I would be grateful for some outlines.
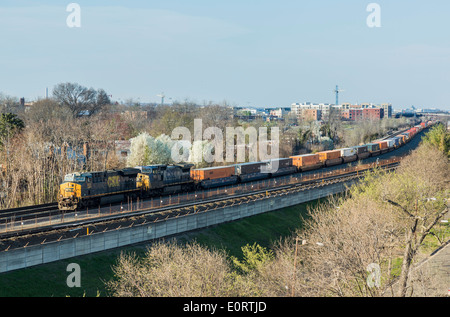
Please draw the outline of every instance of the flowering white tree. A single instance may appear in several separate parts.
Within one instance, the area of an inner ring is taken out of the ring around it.
[[[171,154],[171,149],[174,142],[168,136],[164,135],[160,135],[159,137],[155,138],[145,132],[140,134],[136,137],[131,139],[130,154],[127,161],[127,165],[130,166],[155,165],[156,164],[168,164],[172,163]]]
[[[194,141],[192,145],[189,141],[173,140],[168,136],[163,134],[155,138],[145,132],[140,134],[136,137],[131,139],[130,154],[127,161],[127,166],[140,166],[162,164],[169,164],[185,162],[193,163],[198,167],[204,167],[214,162],[214,145],[210,142],[206,140],[200,141]]]
[[[213,163],[213,157],[212,152],[214,148],[214,147],[209,141],[205,140],[201,141],[194,141],[194,142],[190,150],[190,152],[188,162],[196,165],[196,167],[204,167],[208,165],[207,163]]]

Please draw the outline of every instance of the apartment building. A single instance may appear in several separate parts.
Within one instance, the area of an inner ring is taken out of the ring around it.
[[[299,118],[303,119],[305,116],[310,117],[317,117],[317,120],[327,120],[331,109],[334,105],[322,103],[317,104],[308,102],[304,103],[295,103],[291,105],[291,112],[295,114]]]
[[[377,105],[370,103],[354,104],[348,103],[344,103],[340,105],[333,105],[320,103],[318,104],[308,102],[306,103],[295,103],[291,105],[291,112],[296,115],[299,119],[306,120],[328,120],[331,110],[333,109],[339,110],[341,118],[352,121],[367,120],[379,120],[385,118],[391,118],[393,113],[391,104],[385,104]]]

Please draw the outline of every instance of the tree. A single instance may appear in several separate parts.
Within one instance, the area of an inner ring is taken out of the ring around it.
[[[448,156],[450,156],[450,133],[446,131],[445,126],[441,123],[439,123],[439,124],[435,126],[426,134],[424,139],[424,143],[428,143],[436,147]]]
[[[131,139],[130,154],[126,163],[130,166],[138,166],[160,164],[170,164],[172,161],[171,157],[171,153],[173,142],[170,138],[164,135],[159,136],[156,139],[147,133],[145,132],[140,134],[136,137]]]
[[[210,154],[213,152],[214,146],[207,140],[200,140],[198,141],[194,141],[190,149],[189,155],[188,162],[191,163],[195,164],[196,168],[201,168],[205,167],[214,162],[207,162],[206,158],[208,155],[210,159],[214,157]]]
[[[60,83],[53,88],[53,97],[63,106],[69,108],[74,118],[82,115],[91,116],[101,110],[106,105],[110,103],[109,98],[105,91],[101,89],[98,91],[92,88],[87,88],[76,83]]]
[[[175,242],[165,243],[157,243],[151,247],[143,258],[139,258],[134,255],[121,254],[116,265],[113,269],[116,279],[107,284],[114,296],[127,297],[212,297],[237,296],[232,291],[232,281],[229,267],[224,252],[215,250],[211,251],[202,247],[197,243],[190,243],[185,246],[178,246]]]
[[[28,123],[36,122],[41,124],[44,123],[48,126],[50,122],[57,120],[62,120],[66,121],[72,117],[71,111],[67,108],[60,105],[56,100],[49,98],[45,99],[41,99],[37,101],[27,110],[25,118]]]
[[[302,128],[298,128],[297,134],[297,138],[299,143],[302,147],[306,147],[307,142],[309,141],[312,134],[312,132],[310,129],[305,131],[304,132]]]
[[[241,248],[243,255],[243,261],[241,261],[235,257],[230,257],[234,265],[242,272],[247,274],[255,270],[257,270],[272,260],[273,260],[274,256],[273,251],[269,250],[255,243],[251,246],[248,244]]]
[[[25,126],[24,122],[14,114],[10,113],[3,113],[0,117],[0,138],[3,140],[11,138],[14,134],[21,131]]]
[[[108,94],[102,89],[98,89],[100,90],[97,90],[97,96],[96,105],[101,108],[104,106],[111,104],[111,101]]]
[[[435,146],[425,143],[418,148],[412,155],[404,159],[397,172],[385,186],[381,196],[383,200],[395,208],[404,225],[403,229],[405,238],[404,242],[405,246],[402,263],[402,268],[399,282],[398,295],[404,297],[407,293],[411,268],[426,237],[430,235],[432,230],[449,210],[448,202],[450,171],[447,157]]]

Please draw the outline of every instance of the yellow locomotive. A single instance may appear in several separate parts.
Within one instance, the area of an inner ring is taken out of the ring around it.
[[[128,168],[120,170],[98,172],[74,173],[66,175],[63,182],[60,186],[60,192],[58,206],[60,210],[74,210],[81,208],[119,202],[124,200],[127,196],[134,198],[140,195],[141,188],[137,186],[137,177],[140,172],[140,169]]]
[[[60,193],[58,203],[59,210],[74,210],[92,206],[96,207],[102,205],[126,201],[128,197],[134,200],[138,197],[142,198],[147,197],[178,193],[193,190],[195,185],[193,180],[190,179],[190,170],[193,165],[165,165],[143,166],[118,170],[67,174],[60,186]]]

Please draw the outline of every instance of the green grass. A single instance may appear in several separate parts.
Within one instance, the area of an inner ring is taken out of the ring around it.
[[[63,297],[67,296],[76,297],[84,296],[91,297],[97,296],[98,292],[102,296],[108,296],[105,283],[113,278],[112,267],[121,251],[144,254],[146,245],[139,245],[130,247],[93,254],[6,273],[0,274],[0,297]],[[270,248],[273,244],[281,238],[291,235],[294,231],[302,226],[301,216],[307,217],[307,206],[315,206],[318,201],[297,206],[240,220],[185,234],[177,238],[181,242],[195,240],[205,246],[226,250],[227,254],[242,258],[241,247],[247,244],[257,243],[264,247]],[[69,288],[65,282],[71,272],[65,271],[69,263],[76,263],[80,265],[81,273],[81,288]]]

